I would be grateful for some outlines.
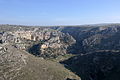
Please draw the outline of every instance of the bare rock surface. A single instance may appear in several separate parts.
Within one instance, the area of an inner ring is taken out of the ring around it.
[[[5,28],[2,25],[3,32],[1,31],[0,37],[1,37],[0,41],[2,42],[0,43],[9,43],[13,45],[17,48],[21,50],[25,50],[37,56],[48,57],[57,57],[57,56],[66,54],[67,52],[68,47],[69,47],[77,41],[74,38],[68,34],[66,34],[56,30],[48,28],[39,28],[23,27],[19,27],[21,26],[15,27],[9,26]],[[10,30],[7,29],[9,29],[10,27]],[[6,28],[6,31],[3,30],[5,30]],[[18,27],[18,31],[17,29]]]

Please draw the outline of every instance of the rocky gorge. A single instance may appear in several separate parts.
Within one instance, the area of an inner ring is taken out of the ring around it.
[[[67,59],[60,61],[59,62],[64,65],[64,67],[71,71],[71,72],[65,70],[65,74],[66,72],[75,77],[69,77],[67,74],[68,79],[69,80],[80,79],[85,80],[120,80],[119,76],[120,70],[119,66],[120,62],[119,58],[120,58],[119,53],[120,55],[120,24],[105,24],[103,25],[91,25],[71,26],[53,26],[49,27],[31,26],[11,25],[0,25],[0,42],[1,46],[0,51],[2,51],[2,47],[3,45],[7,45],[11,46],[12,50],[14,49],[20,51],[20,53],[12,55],[13,54],[7,54],[7,56],[13,56],[17,55],[17,56],[14,62],[20,63],[20,65],[17,65],[19,70],[20,66],[24,67],[27,63],[25,59],[31,55],[31,54],[44,61],[44,59],[56,59],[60,56],[64,57],[65,55],[70,54],[74,55],[73,57],[69,57],[69,59]],[[1,52],[1,56],[3,53],[5,56],[4,52],[7,48],[4,48],[3,52]],[[6,59],[6,57],[2,56],[0,58],[2,60]],[[52,77],[54,78],[49,79],[50,80],[56,80],[56,77]],[[1,79],[5,80],[3,76],[1,74]],[[60,79],[57,80],[60,80],[67,79],[65,76],[64,78]],[[48,78],[44,79],[44,78],[41,80],[48,80],[48,79]],[[22,54],[22,52],[26,53],[28,54]],[[10,58],[10,60],[14,59],[15,58]],[[37,62],[34,63],[39,63],[39,59]],[[38,76],[37,76],[37,80],[39,80]],[[54,76],[56,75],[52,74],[50,74]],[[12,63],[8,62],[9,63],[12,65]],[[7,49],[9,50],[8,53],[11,50]],[[55,69],[57,68],[55,65]],[[59,76],[62,74],[58,74]],[[78,79],[78,75],[80,78]],[[2,65],[1,70],[3,67]],[[64,71],[63,67],[62,70]],[[19,60],[19,61],[16,60],[20,59]],[[57,64],[59,64],[58,61]],[[30,66],[32,66],[31,63]],[[49,73],[44,73],[47,74]],[[30,73],[29,76],[31,75]]]

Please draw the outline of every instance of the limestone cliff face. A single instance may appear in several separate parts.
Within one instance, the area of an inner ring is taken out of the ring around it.
[[[53,37],[53,34],[49,40],[44,42],[41,46],[41,54],[47,56],[51,56],[55,57],[59,55],[63,55],[67,53],[68,47],[69,47],[76,42],[74,38],[68,34],[60,33],[55,36],[55,34]]]
[[[74,27],[58,27],[56,30],[60,31],[64,33],[68,33],[76,40],[76,44],[73,47],[75,51],[74,53],[84,53],[92,51],[103,50],[112,50],[110,49],[116,50],[120,50],[120,25],[113,25],[99,26],[95,25],[97,26],[90,26],[86,27],[88,26]]]
[[[89,26],[71,27],[73,26],[67,27],[42,27],[38,28],[24,27],[18,27],[18,29],[17,31],[17,27],[10,27],[10,32],[7,28],[3,27],[2,26],[3,32],[1,30],[0,35],[1,39],[0,40],[1,44],[2,42],[9,43],[14,43],[15,47],[21,49],[25,50],[28,48],[32,49],[31,51],[32,53],[36,50],[33,50],[35,46],[37,49],[37,54],[42,54],[42,56],[45,52],[46,56],[50,55],[54,53],[55,54],[59,54],[59,53],[63,55],[64,54],[68,51],[68,53],[70,49],[70,53],[84,53],[92,51],[103,50],[112,50],[110,49],[116,50],[120,50],[120,26],[118,25],[109,25],[103,26],[105,25],[99,26],[95,25],[97,26]]]
[[[4,32],[0,34],[1,38],[1,43],[8,43],[13,45],[17,48],[23,50],[28,50],[33,54],[37,55],[38,56],[42,56],[46,57],[46,56],[50,57],[55,56],[53,57],[57,56],[56,57],[59,55],[63,55],[66,54],[68,50],[67,51],[68,47],[69,47],[76,42],[74,38],[68,34],[63,33],[59,31],[47,28],[36,28],[32,30],[28,29],[30,30],[24,30],[12,31],[12,32],[10,31]]]

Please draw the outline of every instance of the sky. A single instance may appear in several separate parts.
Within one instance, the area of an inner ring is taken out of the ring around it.
[[[43,26],[50,25],[78,25],[89,24],[106,23],[119,23],[120,21],[120,0],[0,0],[0,24],[11,24],[28,25],[39,25]]]

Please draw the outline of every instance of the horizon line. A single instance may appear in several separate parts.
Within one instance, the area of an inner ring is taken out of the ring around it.
[[[63,24],[59,25],[38,25],[26,24],[8,24],[4,23],[6,24],[2,23],[4,24],[0,23],[0,25],[10,25],[23,26],[34,26],[45,27],[49,26],[47,27],[54,26],[62,26],[60,27],[65,26],[88,26],[101,25],[107,25],[116,24],[120,24],[120,23],[115,23],[117,22],[113,23],[115,22],[111,23],[108,22],[109,23],[105,22],[107,23],[94,23],[86,24],[88,23],[84,24],[72,24],[74,25],[69,24],[61,25]]]

